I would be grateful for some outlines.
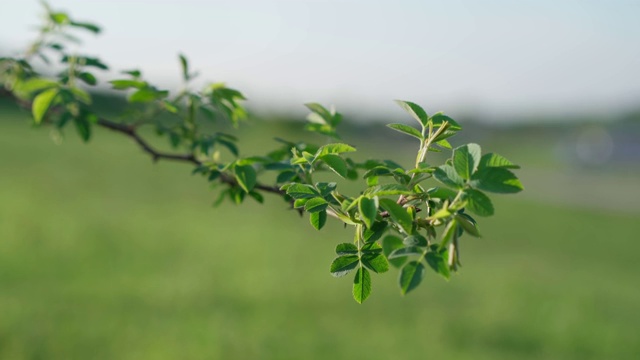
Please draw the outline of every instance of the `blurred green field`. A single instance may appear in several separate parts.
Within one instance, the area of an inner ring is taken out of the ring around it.
[[[24,116],[0,109],[0,151],[0,359],[425,359],[640,359],[640,344],[637,331],[640,321],[639,212],[615,211],[559,203],[547,204],[535,193],[495,198],[497,216],[480,222],[484,239],[463,239],[462,272],[448,283],[430,272],[421,287],[402,298],[396,285],[397,271],[374,277],[372,297],[361,306],[351,299],[351,278],[332,278],[328,270],[336,243],[350,241],[352,235],[333,222],[319,233],[277,199],[270,197],[264,205],[210,207],[216,195],[202,178],[190,176],[190,166],[164,162],[155,165],[128,140],[100,129],[89,145],[81,144],[72,132],[60,147],[49,140],[48,129],[31,129]],[[245,130],[252,146],[259,146],[268,124]],[[363,148],[375,147],[375,143],[362,143]],[[601,187],[615,187],[615,182]]]

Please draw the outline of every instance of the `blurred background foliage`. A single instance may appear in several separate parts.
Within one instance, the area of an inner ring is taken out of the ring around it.
[[[466,130],[452,140],[453,146],[475,141],[523,166],[519,173],[526,190],[516,196],[495,196],[496,216],[481,222],[482,239],[463,238],[462,269],[449,283],[429,271],[422,285],[405,298],[399,296],[396,270],[374,278],[372,297],[362,306],[350,299],[350,278],[334,279],[328,272],[336,243],[350,241],[352,235],[332,220],[320,233],[278,198],[267,197],[265,205],[250,202],[211,208],[218,194],[187,165],[168,162],[154,163],[129,139],[97,127],[89,144],[83,144],[72,130],[62,134],[31,126],[30,113],[0,98],[0,359],[423,359],[640,359],[637,329],[640,319],[640,241],[640,110],[637,106],[638,5],[631,1],[613,0],[608,2],[552,1],[421,2],[401,1],[392,7],[375,2],[365,8],[358,1],[308,2],[203,2],[196,0],[154,2],[154,16],[149,16],[149,1],[123,3],[58,0],[81,17],[104,23],[110,35],[88,42],[88,52],[100,52],[117,67],[137,65],[167,86],[176,73],[173,56],[178,49],[193,57],[206,79],[225,80],[249,93],[252,119],[237,129],[242,155],[276,147],[273,138],[321,140],[303,131],[303,111],[282,106],[310,100],[336,104],[346,118],[340,128],[344,141],[358,147],[354,159],[389,158],[411,164],[417,145],[382,124],[406,120],[400,109],[393,115],[377,102],[399,96],[451,114]],[[4,55],[32,40],[33,32],[22,32],[27,16],[35,22],[36,2],[6,2],[8,14],[0,25],[0,53]],[[126,103],[110,93],[96,93],[93,100],[102,114],[113,115]]]
[[[406,359],[433,357],[452,359],[636,359],[640,354],[636,328],[640,320],[639,253],[640,201],[637,178],[640,173],[639,115],[631,113],[605,123],[586,118],[564,123],[545,118],[516,124],[489,125],[469,119],[457,119],[466,129],[453,145],[476,141],[522,165],[521,178],[526,188],[521,195],[495,198],[496,216],[482,222],[483,239],[464,238],[461,273],[448,282],[431,273],[414,293],[400,298],[394,272],[374,278],[373,297],[364,305],[355,304],[349,295],[350,280],[331,278],[328,269],[335,244],[352,239],[335,221],[318,233],[278,198],[268,198],[265,204],[211,206],[217,195],[202,178],[190,175],[190,166],[168,162],[153,163],[128,139],[99,128],[89,144],[83,144],[71,130],[62,138],[31,126],[28,112],[0,101],[0,358],[5,359],[325,359],[329,358]],[[359,148],[354,158],[411,159],[417,145],[375,121],[367,122],[347,112],[342,128],[343,140]],[[286,115],[254,116],[238,130],[242,152],[274,147],[273,137],[304,138],[302,119]],[[96,104],[108,113],[122,105],[121,99],[96,94]]]

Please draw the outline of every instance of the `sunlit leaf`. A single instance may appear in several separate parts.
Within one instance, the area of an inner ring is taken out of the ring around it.
[[[477,169],[481,158],[481,149],[479,145],[471,143],[466,145],[461,146],[455,149],[453,155],[453,165],[458,175],[464,179],[468,180]]]
[[[37,124],[41,123],[45,115],[49,109],[54,100],[59,93],[59,88],[51,88],[37,95],[33,101],[32,108],[32,112],[34,119]]]
[[[369,273],[367,269],[361,266],[357,271],[354,278],[353,289],[353,296],[356,301],[361,304],[363,302],[368,298],[371,292],[371,278]]]
[[[407,125],[394,123],[395,124],[388,124],[387,127],[388,127],[399,132],[409,135],[416,138],[420,140],[422,140],[422,135],[420,131],[412,127]]]
[[[315,212],[310,214],[310,222],[313,227],[318,230],[319,230],[325,225],[327,218],[327,212],[325,211],[318,211],[320,212]]]
[[[330,267],[330,271],[332,275],[336,277],[340,277],[345,275],[358,266],[359,262],[359,257],[356,255],[350,255],[346,256],[340,256],[335,259],[332,263]]]
[[[418,121],[421,125],[426,127],[429,119],[427,113],[418,105],[412,102],[399,100],[395,100],[395,102],[414,118],[417,122]]]

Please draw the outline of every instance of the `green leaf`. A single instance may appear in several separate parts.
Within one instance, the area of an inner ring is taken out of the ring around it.
[[[32,113],[36,124],[40,124],[42,121],[46,113],[59,93],[59,88],[51,88],[36,96],[33,102],[32,107]]]
[[[321,211],[319,212],[315,212],[310,214],[310,222],[313,227],[318,230],[320,230],[325,224],[327,219],[327,215],[326,211]]]
[[[336,154],[350,152],[355,152],[356,150],[355,148],[349,145],[341,143],[334,143],[328,144],[323,146],[319,148],[316,154],[318,158],[328,154]]]
[[[291,165],[308,164],[312,164],[313,162],[311,158],[311,161],[307,155],[306,157],[307,152],[303,152],[303,156],[301,157],[297,157],[297,154],[294,154],[294,157],[291,158]]]
[[[255,169],[249,165],[243,165],[239,166],[234,166],[234,173],[239,186],[247,193],[251,192],[256,184],[257,178]]]
[[[165,100],[165,101],[162,102],[164,109],[171,113],[175,114],[178,113],[178,109],[175,105],[170,102]]]
[[[453,164],[457,174],[464,179],[468,180],[477,169],[481,158],[481,149],[479,145],[471,143],[459,147],[454,150],[453,157]]]
[[[420,131],[410,126],[402,124],[396,123],[392,123],[394,124],[388,124],[387,127],[388,127],[402,133],[409,135],[418,139],[421,140],[423,139],[422,135]]]
[[[100,27],[94,24],[90,23],[71,21],[70,24],[71,26],[84,29],[89,31],[95,34],[99,34],[101,31]]]
[[[80,101],[86,104],[91,104],[92,100],[90,94],[86,91],[85,90],[78,87],[72,87],[68,89],[76,100]],[[65,89],[61,90],[64,91],[68,91]]]
[[[451,149],[451,147],[447,139],[457,134],[459,130],[451,130],[449,129],[449,125],[447,125],[447,130],[446,128],[443,132],[442,130],[439,135],[432,141],[442,147],[449,149]]]
[[[375,242],[370,242],[361,247],[361,253],[364,255],[373,255],[382,254],[383,250],[381,246]]]
[[[402,228],[407,234],[411,234],[412,230],[413,220],[410,214],[401,205],[397,204],[394,200],[390,199],[380,199],[379,202],[381,207],[386,210],[391,218],[402,227]]]
[[[79,118],[74,118],[73,121],[77,131],[79,135],[84,142],[86,142],[90,139],[91,135],[91,129],[89,121],[86,118],[83,117]]]
[[[57,13],[50,13],[49,15],[52,21],[57,24],[62,25],[67,24],[69,21],[69,16],[65,13],[59,12],[55,12]]]
[[[142,74],[141,71],[135,69],[133,70],[128,70],[120,72],[123,74],[126,74],[131,76],[135,78],[139,78]]]
[[[434,176],[437,180],[446,185],[454,188],[459,189],[464,186],[464,179],[458,175],[456,171],[452,166],[448,165],[440,165],[434,172]]]
[[[189,68],[187,59],[183,54],[179,54],[179,58],[181,66],[182,72],[183,77],[184,81],[188,81],[190,77],[189,72]]]
[[[84,66],[93,67],[103,70],[108,70],[108,66],[106,64],[102,63],[100,59],[96,58],[88,57],[82,57],[84,56],[76,57],[75,56],[71,57],[66,55],[62,58],[61,62],[65,63],[69,63],[72,58],[79,64]]]
[[[362,237],[365,242],[369,243],[374,242],[380,238],[383,235],[387,228],[387,221],[380,221],[376,222],[369,228],[364,229]]]
[[[251,197],[259,203],[261,204],[264,203],[264,197],[259,193],[255,191],[251,191],[249,194]]]
[[[457,191],[455,191],[445,187],[435,187],[427,190],[427,194],[428,194],[430,198],[435,198],[445,200],[449,199],[450,200],[454,199],[457,195]]]
[[[246,193],[243,189],[235,188],[230,188],[229,190],[230,196],[232,200],[235,204],[240,204],[244,201],[246,194]]]
[[[441,241],[439,245],[441,249],[447,248],[446,247],[452,240],[454,236],[458,229],[457,226],[457,220],[453,217],[447,224],[443,232]]]
[[[403,241],[403,244],[408,247],[413,247],[415,246],[424,247],[428,245],[427,239],[421,235],[417,234],[413,235],[411,235],[406,237]]]
[[[327,124],[320,124],[310,123],[305,126],[305,130],[319,133],[320,134],[332,137],[332,138],[339,139],[338,135],[332,126]]]
[[[372,199],[365,197],[361,197],[359,201],[358,207],[360,216],[365,223],[367,228],[371,228],[375,221],[378,211],[377,198]]]
[[[304,207],[306,211],[311,213],[323,211],[328,207],[328,202],[324,199],[320,197],[316,197],[311,199],[310,199],[306,202]]]
[[[324,161],[327,166],[333,171],[341,177],[346,178],[348,172],[348,168],[346,162],[338,155],[332,154],[328,154],[321,157],[321,160]]]
[[[371,270],[377,273],[386,273],[389,269],[389,264],[387,260],[383,254],[366,254],[362,256],[361,260],[364,265]]]
[[[450,143],[445,139],[443,139],[435,142],[435,144],[436,144],[443,148],[448,149],[452,149],[452,147]]]
[[[88,72],[83,72],[77,75],[79,79],[80,79],[87,84],[92,86],[97,84],[97,80],[94,75]]]
[[[431,166],[428,164],[423,162],[423,163],[418,164],[418,168],[410,169],[412,170],[407,171],[407,174],[414,174],[414,173],[418,174],[422,174],[427,173],[429,174],[434,172],[436,168]]]
[[[340,277],[345,275],[358,266],[359,262],[359,257],[356,255],[350,255],[346,256],[340,256],[334,259],[330,267],[331,274],[335,277]]]
[[[496,193],[516,193],[523,190],[523,186],[518,177],[509,170],[505,168],[491,167],[478,170],[472,177],[471,185],[476,188],[486,191]]]
[[[15,90],[24,93],[30,94],[38,91],[47,89],[58,86],[58,83],[55,81],[43,78],[31,78],[25,81],[17,83]]]
[[[433,215],[428,218],[431,219],[439,219],[446,218],[450,216],[451,216],[451,212],[447,209],[443,208],[439,209],[433,214]]]
[[[409,256],[415,256],[422,255],[423,251],[420,248],[413,246],[409,247],[404,247],[398,248],[392,251],[388,256],[389,259],[405,258]]]
[[[239,152],[237,146],[233,142],[218,138],[216,141],[219,144],[223,146],[233,154],[233,155],[238,156]]]
[[[418,105],[412,102],[399,100],[394,101],[401,107],[423,126],[427,126],[429,118],[426,112]]]
[[[391,235],[385,237],[382,241],[383,254],[387,257],[392,265],[397,268],[401,267],[408,259],[405,257],[400,257],[392,259],[390,258],[390,254],[395,250],[403,248],[403,241],[398,237]]]
[[[431,119],[432,123],[433,121],[434,126],[438,126],[442,125],[445,121],[449,123],[449,129],[454,130],[461,130],[462,128],[457,122],[448,116],[443,114],[444,113],[439,112],[439,113],[434,114]]]
[[[371,278],[369,273],[366,268],[360,267],[357,271],[354,278],[353,289],[353,296],[356,301],[360,304],[366,300],[369,296],[371,292]]]
[[[479,216],[490,216],[494,214],[494,208],[490,199],[485,194],[478,190],[472,189],[466,189],[465,192],[467,203],[466,208],[472,212]]]
[[[285,171],[278,174],[276,181],[276,183],[282,183],[290,181],[294,178],[295,178],[297,174],[293,171]]]
[[[479,168],[495,167],[499,168],[514,169],[519,169],[520,167],[502,156],[494,153],[488,153],[481,157]]]
[[[481,237],[481,236],[476,226],[475,221],[469,216],[465,214],[456,214],[456,219],[461,227],[469,234],[472,236],[477,237]]]
[[[115,89],[121,90],[125,89],[134,88],[141,89],[147,86],[147,83],[143,81],[133,80],[113,80],[108,82],[112,84],[114,90]]]
[[[404,186],[400,184],[385,184],[383,185],[378,185],[368,188],[365,192],[366,195],[371,196],[376,196],[397,195],[409,195],[413,193]]]
[[[293,207],[295,208],[299,208],[304,207],[306,203],[309,199],[307,198],[303,198],[301,199],[295,199]]]
[[[392,169],[389,168],[385,166],[378,166],[368,170],[368,171],[363,174],[363,178],[367,178],[375,176],[383,176],[392,175]]]
[[[129,96],[128,101],[132,103],[142,103],[149,102],[167,97],[169,93],[166,91],[160,91],[147,88],[143,88],[133,93]]]
[[[286,193],[290,196],[295,199],[306,198],[311,198],[315,197],[319,195],[315,189],[309,185],[296,183],[294,183],[286,188]]]
[[[412,261],[403,266],[400,274],[399,281],[402,295],[406,294],[414,289],[419,285],[422,280],[424,273],[425,268],[423,264],[416,261]]]
[[[316,103],[306,103],[308,104],[304,104],[308,109],[315,113],[317,113],[326,124],[331,124],[332,120],[332,116],[330,111],[325,108],[320,104]]]
[[[447,262],[447,250],[443,250],[441,251],[430,251],[425,255],[425,259],[428,265],[437,273],[441,275],[446,279],[450,279],[450,271],[449,266]]]
[[[333,182],[328,183],[326,182],[318,182],[317,184],[316,182],[316,187],[320,192],[321,196],[325,197],[332,193],[331,192],[335,190],[337,186],[337,183]]]
[[[337,255],[341,256],[350,255],[357,255],[359,252],[358,248],[355,244],[349,243],[342,243],[337,245],[335,250]]]

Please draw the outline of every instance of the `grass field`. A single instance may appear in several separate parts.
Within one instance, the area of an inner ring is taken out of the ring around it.
[[[497,216],[481,222],[484,239],[464,239],[462,272],[448,283],[430,272],[421,287],[404,298],[396,287],[397,270],[374,278],[372,297],[362,306],[351,300],[350,278],[333,279],[328,270],[336,243],[350,241],[352,235],[333,223],[318,233],[276,198],[268,198],[265,205],[210,207],[215,195],[202,178],[190,176],[190,166],[170,163],[153,164],[132,143],[106,131],[98,131],[91,145],[80,144],[71,132],[63,146],[50,142],[47,129],[33,129],[16,114],[0,112],[0,359],[558,359],[640,359],[639,213],[628,209],[620,212],[561,203],[545,204],[538,195],[496,197]],[[601,188],[616,187],[615,180]],[[253,129],[249,137],[265,130]]]

